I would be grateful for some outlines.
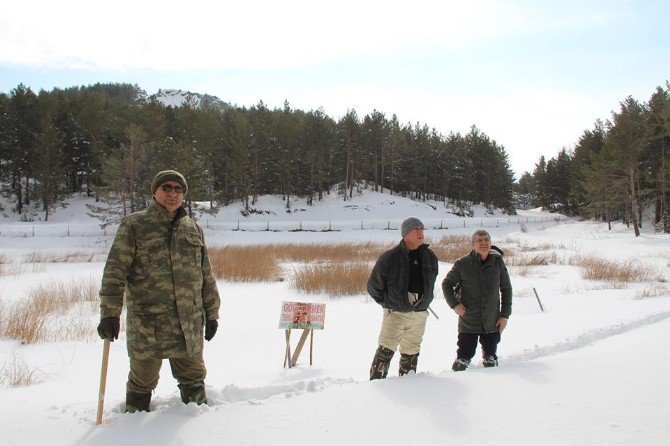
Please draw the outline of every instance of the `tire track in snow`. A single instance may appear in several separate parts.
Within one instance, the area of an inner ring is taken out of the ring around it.
[[[220,389],[207,388],[208,399],[212,405],[220,405],[244,402],[252,404],[256,404],[263,400],[278,397],[290,398],[307,393],[323,391],[327,387],[333,385],[338,385],[357,382],[352,379],[321,378],[307,381],[300,381],[277,385],[244,388],[234,384],[230,384]]]
[[[670,311],[664,311],[648,315],[639,319],[623,322],[610,326],[597,328],[586,332],[576,337],[567,339],[556,344],[545,346],[536,346],[532,349],[519,353],[504,357],[504,364],[512,364],[525,362],[544,357],[566,352],[580,349],[590,345],[598,341],[629,332],[636,329],[662,321],[666,319],[670,318]]]

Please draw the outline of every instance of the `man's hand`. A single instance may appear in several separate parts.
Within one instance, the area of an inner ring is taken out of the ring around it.
[[[206,321],[205,330],[205,340],[210,341],[215,335],[217,331],[218,327],[218,321],[216,320],[208,320]]]
[[[502,333],[506,327],[508,320],[508,319],[501,317],[499,317],[497,322],[496,327],[498,327],[499,332]]]
[[[465,305],[459,303],[459,304],[454,307],[453,306],[453,310],[460,316],[464,316],[467,312],[467,309],[463,306]]]
[[[110,340],[112,342],[116,339],[118,339],[120,328],[120,321],[119,317],[109,316],[111,317],[106,317],[101,320],[97,328],[98,333],[101,338]]]

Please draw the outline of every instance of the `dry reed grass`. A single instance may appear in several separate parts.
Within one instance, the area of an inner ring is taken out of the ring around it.
[[[653,285],[640,291],[635,294],[635,299],[645,299],[650,298],[670,295],[670,290],[667,286],[661,285]]]
[[[214,274],[219,279],[240,282],[251,282],[274,281],[281,279],[281,263],[293,262],[298,263],[340,263],[374,261],[382,252],[391,246],[371,243],[344,243],[342,244],[295,244],[252,246],[227,246],[209,249],[208,251]]]
[[[542,266],[559,263],[558,257],[555,252],[546,252],[544,253],[540,253],[533,255],[527,255],[505,256],[505,263],[509,266]]]
[[[452,263],[470,253],[472,249],[470,238],[466,236],[444,236],[436,243],[431,245],[431,248],[439,260],[445,262]]]
[[[577,256],[573,256],[569,261],[570,265],[577,266],[582,269],[582,276],[584,279],[591,280],[605,281],[618,283],[639,282],[657,279],[653,270],[641,265],[639,261],[629,260],[623,263],[619,263],[595,257]]]
[[[369,243],[318,244],[302,244],[274,245],[270,247],[275,253],[277,257],[283,260],[288,261],[308,263],[319,262],[344,263],[354,261],[375,261],[380,254],[391,247],[391,246],[367,242]]]
[[[0,386],[5,387],[19,387],[26,386],[43,382],[42,373],[37,369],[28,365],[28,364],[22,356],[13,354],[10,360],[6,361],[0,368]]]
[[[512,270],[517,276],[524,277],[531,277],[536,275],[537,274],[534,268],[530,266],[526,265],[522,266],[516,267]]]
[[[331,296],[339,296],[363,294],[367,291],[367,281],[372,268],[369,262],[356,262],[354,263],[322,264],[305,266],[298,269],[291,280],[291,284],[295,289],[307,293],[318,293],[327,294]]]
[[[0,325],[0,335],[6,337],[19,340],[28,344],[49,341],[86,339],[96,332],[90,315],[96,310],[98,299],[98,285],[96,281],[90,279],[67,282],[56,282],[39,286],[30,290],[26,299],[19,301],[4,309],[5,314]]]
[[[225,246],[217,248],[209,248],[208,252],[213,272],[216,278],[224,280],[239,282],[251,282],[274,281],[280,279],[281,271],[276,254],[266,246]]]
[[[47,254],[35,251],[27,255],[23,260],[24,263],[88,263],[102,261],[103,254],[97,253],[90,253],[79,251],[74,251],[63,253],[51,253]]]
[[[0,277],[5,276],[17,276],[30,273],[37,273],[44,272],[45,268],[44,264],[23,264],[7,263],[5,264],[0,264]]]

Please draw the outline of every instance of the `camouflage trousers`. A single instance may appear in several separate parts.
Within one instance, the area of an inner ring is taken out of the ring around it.
[[[159,374],[162,364],[162,359],[145,359],[139,360],[130,357],[130,370],[127,383],[127,393],[147,394],[153,391],[157,385],[159,380]],[[185,387],[202,386],[204,389],[204,382],[206,375],[206,371],[202,351],[191,357],[187,357],[169,358],[172,374],[174,378],[178,381],[180,388]]]
[[[428,313],[427,311],[418,311],[402,312],[384,309],[382,326],[378,342],[379,345],[395,352],[399,345],[401,354],[415,355],[420,352],[420,347],[425,330]]]

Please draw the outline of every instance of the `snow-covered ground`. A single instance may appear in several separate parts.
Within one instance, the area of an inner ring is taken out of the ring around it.
[[[631,261],[652,271],[650,281],[623,285],[582,280],[578,267],[562,263],[527,268],[509,267],[515,292],[514,311],[500,346],[500,368],[484,369],[477,364],[463,373],[450,372],[455,351],[457,317],[440,296],[431,306],[440,318],[430,316],[416,375],[397,378],[398,357],[394,358],[389,379],[368,382],[368,369],[376,346],[382,310],[366,295],[332,298],[325,295],[298,294],[287,282],[243,284],[218,282],[222,297],[221,328],[212,342],[206,343],[208,406],[183,405],[166,361],[148,414],[122,414],[128,362],[123,331],[118,342],[112,344],[103,425],[94,427],[102,343],[93,332],[88,340],[24,345],[19,340],[0,339],[0,364],[6,365],[19,358],[36,371],[43,382],[20,388],[1,388],[3,445],[117,445],[130,442],[150,445],[172,444],[280,445],[301,442],[324,444],[656,445],[670,442],[670,236],[646,232],[636,239],[628,227],[616,225],[608,232],[606,224],[532,219],[548,216],[534,210],[520,216],[526,221],[477,211],[476,217],[439,228],[440,219],[455,218],[432,207],[382,194],[365,194],[343,208],[340,202],[296,213],[277,215],[284,205],[266,196],[257,207],[277,214],[263,221],[350,221],[359,223],[330,232],[205,229],[208,245],[374,241],[391,243],[400,239],[397,229],[367,229],[369,220],[389,221],[388,226],[397,228],[400,219],[412,214],[432,222],[426,236],[436,243],[443,235],[470,234],[479,224],[491,232],[495,244],[529,254],[553,251],[560,260],[576,255],[594,255],[620,262]],[[25,298],[29,289],[54,281],[99,279],[112,234],[91,236],[39,235],[44,223],[0,223],[0,255],[16,264],[33,252],[63,253],[73,251],[98,254],[99,262],[43,265],[35,272],[0,276],[0,299],[6,304]],[[281,302],[289,299],[327,304],[325,330],[315,332],[314,365],[309,366],[305,351],[294,369],[283,368],[284,330],[277,329]],[[93,224],[75,205],[56,213],[51,224]],[[240,219],[239,207],[209,218],[221,225]],[[20,227],[36,227],[36,237],[11,237]],[[440,262],[438,285],[452,265]],[[532,289],[536,289],[546,310],[538,306]],[[96,313],[91,313],[91,327],[95,327]]]

